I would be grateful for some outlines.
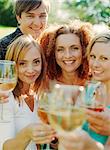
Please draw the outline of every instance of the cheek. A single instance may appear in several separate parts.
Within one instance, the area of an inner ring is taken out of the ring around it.
[[[41,20],[41,21],[44,27],[45,25],[46,27],[47,21],[47,19],[45,19]]]
[[[32,20],[33,19],[27,19],[27,18],[23,20],[23,25],[26,26],[30,24],[31,24]]]
[[[76,57],[77,58],[81,58],[82,60],[82,53],[79,49],[78,51],[72,51],[71,55]]]
[[[89,67],[91,68],[93,65],[93,61],[89,60]]]
[[[61,55],[56,55],[56,61],[59,66],[60,66],[62,62],[62,59]]]
[[[110,76],[110,63],[107,63],[102,65],[103,66],[103,70],[104,70],[107,75],[108,73],[109,78]]]
[[[24,73],[22,71],[18,71],[18,78],[21,79],[22,79],[23,76],[24,78]]]
[[[24,76],[26,70],[21,67],[18,66],[17,70],[18,76],[19,77]]]
[[[55,55],[56,61],[62,58],[62,54],[61,53],[57,53],[56,51]]]
[[[80,63],[82,62],[82,53],[80,52],[81,53],[77,53],[76,56]]]
[[[42,69],[42,65],[39,66],[35,68],[36,73],[40,74]]]

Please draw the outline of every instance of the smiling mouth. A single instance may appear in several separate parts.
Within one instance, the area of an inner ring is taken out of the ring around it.
[[[69,65],[73,64],[75,61],[76,60],[70,60],[68,61],[63,61],[64,64]]]
[[[102,74],[104,72],[102,71],[94,71],[93,73],[96,75]]]
[[[39,28],[33,28],[31,27],[29,28],[35,32],[39,32],[42,28],[43,27]]]
[[[37,75],[26,75],[27,78],[33,78]]]

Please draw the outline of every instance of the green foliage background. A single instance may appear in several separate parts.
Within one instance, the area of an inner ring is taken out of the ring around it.
[[[68,1],[68,0],[64,0],[66,1],[63,3],[62,9],[66,9],[70,15],[69,16],[70,20],[72,18],[78,18],[82,20],[89,21],[94,24],[97,24],[103,22],[110,26],[110,0],[71,0],[71,2]]]
[[[15,16],[13,12],[13,0],[0,0],[0,25],[9,26],[16,26],[17,24],[17,20],[16,22]]]

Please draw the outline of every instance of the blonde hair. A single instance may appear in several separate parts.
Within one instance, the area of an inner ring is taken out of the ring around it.
[[[36,79],[35,84],[35,91],[37,91],[41,84],[41,81],[43,81],[44,83],[45,79],[46,68],[45,63],[45,57],[44,57],[42,49],[38,43],[33,39],[31,35],[22,35],[15,40],[8,46],[8,50],[7,50],[5,59],[7,60],[11,60],[16,62],[16,63],[24,57],[26,52],[32,47],[35,47],[37,51],[38,49],[41,55],[42,63],[41,73],[40,76]],[[17,96],[17,97],[21,95],[21,91],[22,85],[23,85],[21,80],[19,78],[16,86],[13,92],[15,97]]]
[[[88,60],[89,58],[89,56],[93,46],[94,46],[95,43],[106,43],[110,42],[110,32],[104,32],[100,34],[99,34],[92,39],[89,43],[88,47],[87,48],[87,55],[86,53]]]
[[[31,35],[23,35],[19,37],[11,43],[8,47],[7,52],[5,58],[5,59],[10,60],[12,60],[16,62],[24,57],[25,53],[33,46],[40,50],[41,49],[37,42],[33,39]]]

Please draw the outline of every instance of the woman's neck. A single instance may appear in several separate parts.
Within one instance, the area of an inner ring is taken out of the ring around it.
[[[106,91],[107,99],[106,97],[107,101],[107,105],[110,105],[110,79],[109,81],[105,81],[104,83],[106,87]]]
[[[74,73],[62,73],[62,74],[57,80],[58,82],[66,84],[73,85],[77,84],[78,85],[82,85],[83,79],[79,78],[76,72]]]
[[[25,84],[23,82],[23,88],[20,90],[23,92],[21,92],[24,96],[24,94],[29,95],[30,95],[30,90],[34,89],[33,88],[33,85]]]

